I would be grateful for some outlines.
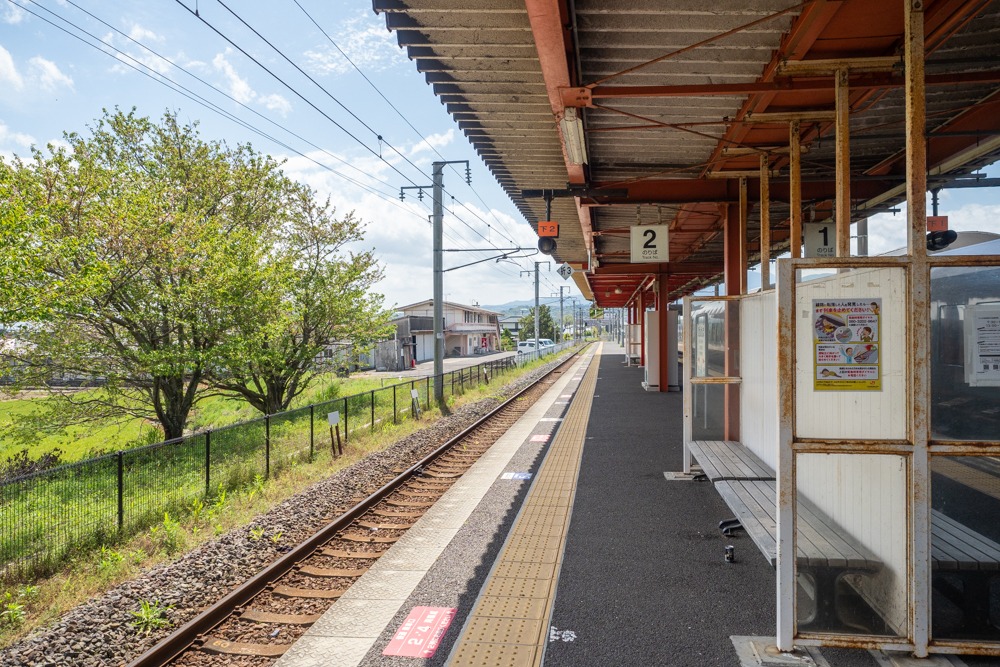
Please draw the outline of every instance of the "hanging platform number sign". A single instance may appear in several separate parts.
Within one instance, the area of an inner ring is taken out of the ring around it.
[[[808,223],[803,225],[806,258],[831,258],[836,256],[835,239],[836,230],[833,223],[828,224],[822,223]]]
[[[669,262],[668,225],[638,225],[630,227],[630,237],[631,263],[654,262]]]

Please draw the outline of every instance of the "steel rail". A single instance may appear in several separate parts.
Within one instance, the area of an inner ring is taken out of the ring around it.
[[[198,638],[206,634],[225,620],[237,609],[247,603],[300,562],[310,556],[321,546],[333,538],[425,467],[434,461],[551,375],[578,357],[586,345],[558,365],[450,439],[309,538],[275,561],[129,663],[127,667],[163,667],[194,645]]]

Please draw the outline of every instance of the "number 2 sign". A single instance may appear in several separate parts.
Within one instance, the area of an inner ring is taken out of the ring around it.
[[[639,225],[630,228],[631,263],[652,262],[669,262],[669,244],[668,239],[669,225]]]

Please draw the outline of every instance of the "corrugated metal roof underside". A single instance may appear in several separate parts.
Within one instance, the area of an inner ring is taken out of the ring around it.
[[[589,184],[630,190],[628,197],[581,201],[589,209],[596,257],[603,267],[629,263],[628,227],[660,221],[671,224],[671,263],[688,259],[702,266],[701,283],[720,272],[723,252],[719,203],[735,203],[736,184],[705,184],[712,172],[758,170],[760,155],[728,156],[723,148],[788,146],[788,124],[757,125],[741,122],[745,113],[834,109],[832,76],[826,89],[672,97],[668,96],[595,98],[594,106],[582,109],[589,162],[584,172]],[[627,86],[740,85],[778,81],[778,62],[831,58],[897,56],[902,53],[902,3],[860,1],[799,3],[792,0],[746,0],[740,3],[707,3],[702,0],[553,0],[551,7],[562,7],[571,60],[568,73],[572,85]],[[519,210],[533,226],[546,215],[543,200],[522,198],[522,189],[565,189],[569,177],[553,108],[524,0],[499,0],[488,5],[470,0],[374,0],[387,23]],[[967,173],[1000,157],[1000,147],[990,143],[1000,132],[997,78],[959,85],[941,85],[933,76],[1000,71],[1000,0],[928,0],[926,7],[928,171],[943,167],[947,174]],[[904,91],[897,85],[851,89],[851,173],[855,219],[899,203],[905,164]],[[835,155],[832,123],[803,123],[803,188],[807,219],[830,216]],[[585,263],[589,260],[574,199],[553,199],[552,218],[562,222],[556,260]],[[788,158],[779,151],[769,155],[772,177],[771,217],[775,252],[788,245]],[[622,286],[625,299],[644,277],[642,265],[629,277],[588,276],[600,304],[604,285]],[[756,204],[757,179],[749,179],[748,247],[751,258],[759,254],[759,210]],[[679,202],[677,178],[701,186],[691,202]],[[689,291],[696,282],[683,275],[675,282]]]

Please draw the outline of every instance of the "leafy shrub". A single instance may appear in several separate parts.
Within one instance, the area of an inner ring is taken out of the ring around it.
[[[60,449],[56,448],[43,454],[37,459],[31,459],[26,448],[8,457],[5,461],[0,462],[0,482],[55,467],[61,464],[60,457],[64,454]]]

